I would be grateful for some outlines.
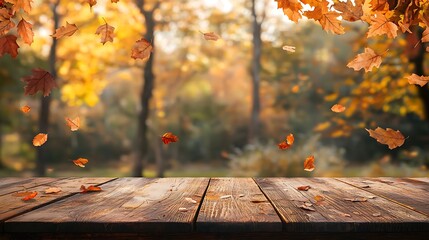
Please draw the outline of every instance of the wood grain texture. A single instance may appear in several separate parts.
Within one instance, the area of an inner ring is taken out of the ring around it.
[[[281,221],[272,206],[251,178],[212,178],[197,219],[196,226],[196,230],[200,232],[272,232],[281,231]]]
[[[193,228],[193,223],[201,200],[209,182],[209,178],[173,178],[157,179],[135,178],[122,178],[106,184],[102,186],[103,191],[94,193],[78,194],[30,212],[11,219],[5,222],[5,232],[18,232],[22,231],[31,232],[157,232],[190,232]],[[186,202],[185,198],[191,198],[198,203]],[[179,208],[186,208],[187,211],[179,211]]]
[[[417,181],[429,183],[429,178],[425,177],[427,178],[407,178],[409,179]]]
[[[60,180],[56,178],[0,178],[0,196],[1,196],[15,192],[20,191],[31,188],[41,185]]]
[[[338,178],[339,180],[360,188],[363,184],[369,186],[364,190],[371,193],[401,204],[406,207],[417,211],[429,217],[429,183],[414,180],[405,178],[393,178],[384,177],[380,178]]]
[[[283,231],[290,232],[396,232],[423,231],[429,231],[429,219],[425,216],[421,214],[380,197],[370,198],[373,194],[350,185],[333,179],[323,178],[260,178],[255,180],[263,191],[274,205],[284,222]],[[346,201],[345,198],[356,198],[363,197],[369,199],[365,202],[354,202]],[[299,207],[306,203],[311,204],[315,211],[308,211]],[[298,191],[296,187],[307,185],[312,187],[307,191]],[[319,203],[316,203],[314,196],[323,196],[325,200]]]

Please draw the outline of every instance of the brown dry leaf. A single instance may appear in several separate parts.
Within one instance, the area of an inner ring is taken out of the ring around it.
[[[351,215],[349,214],[344,213],[343,216],[346,217],[351,217]]]
[[[28,195],[34,192],[26,191],[22,191],[24,192],[18,192],[12,193],[12,196],[17,197],[23,197]]]
[[[45,194],[52,194],[57,193],[62,191],[62,189],[58,187],[52,187],[45,189]]]
[[[142,38],[135,43],[132,49],[132,52],[131,57],[135,59],[137,59],[148,60],[151,54],[152,50],[153,47],[152,47],[151,43],[144,38]]]
[[[289,148],[293,145],[294,141],[294,137],[292,133],[290,133],[285,139],[285,140],[279,143],[278,146],[279,149],[284,150]]]
[[[31,108],[27,105],[24,106],[19,109],[24,113],[27,113],[31,111]]]
[[[221,38],[220,36],[213,32],[209,32],[205,33],[201,32],[203,35],[205,40],[217,41],[218,40]]]
[[[11,17],[9,14],[8,10],[5,8],[0,8],[0,36],[6,34],[8,31],[14,27],[15,27],[15,23],[10,19]]]
[[[38,192],[36,190],[35,192],[31,192],[27,195],[22,198],[21,200],[26,201],[33,199],[37,196]]]
[[[372,216],[377,217],[381,217],[381,213],[377,212],[379,213],[373,213]]]
[[[316,202],[320,202],[325,200],[325,198],[324,197],[320,195],[316,195],[315,197],[314,195],[314,199]]]
[[[331,107],[331,111],[338,113],[344,112],[346,109],[346,107],[340,104],[336,104]]]
[[[295,22],[296,24],[300,18],[301,20],[301,12],[302,6],[300,2],[296,0],[276,0],[278,3],[278,9],[282,9],[284,13],[290,20]]]
[[[97,192],[102,191],[101,187],[99,187],[91,185],[86,188],[84,185],[80,185],[82,186],[80,187],[81,193],[93,192]]]
[[[182,207],[178,209],[180,210],[178,211],[182,212],[186,212],[189,210],[186,208]]]
[[[73,163],[77,166],[84,168],[85,166],[89,161],[88,159],[83,158],[79,158],[75,160],[73,160]]]
[[[297,187],[297,190],[303,191],[307,191],[312,187],[308,185],[305,186],[301,186]]]
[[[30,13],[31,9],[31,3],[34,1],[32,0],[5,0],[5,2],[12,3],[13,5],[13,9],[15,12],[19,12],[20,9],[24,10],[26,13]]]
[[[33,95],[37,93],[39,91],[41,91],[45,97],[49,95],[51,91],[54,87],[57,87],[55,80],[52,75],[48,72],[44,70],[39,68],[36,68],[32,70],[32,75],[27,76],[21,79],[26,83],[26,86],[24,87],[25,95]]]
[[[186,201],[190,203],[196,204],[197,202],[197,201],[191,198],[187,197],[186,196],[185,201]]]
[[[355,3],[354,6],[351,0],[347,0],[346,2],[335,1],[333,7],[338,11],[342,13],[341,15],[343,19],[344,20],[353,22],[359,20],[360,20],[363,15],[363,10],[362,8],[363,0],[354,0]]]
[[[16,58],[16,57],[18,54],[18,50],[19,46],[16,41],[17,41],[17,37],[14,35],[9,35],[1,36],[0,34],[0,57],[4,56],[5,54],[9,54],[12,58]]]
[[[36,146],[42,146],[48,139],[48,134],[40,133],[36,135],[33,139],[33,145]]]
[[[304,162],[304,170],[307,171],[313,171],[315,169],[314,160],[315,160],[314,156],[309,156],[309,158],[308,156]]]
[[[52,35],[51,36],[58,39],[61,38],[65,36],[72,36],[78,29],[78,27],[74,24],[70,24],[67,22],[66,21],[66,26],[61,26],[60,28],[56,29],[54,34]]]
[[[66,117],[65,119],[66,121],[66,125],[71,128],[69,129],[72,131],[77,131],[80,127],[80,119],[81,118],[77,117],[73,119]]]
[[[368,30],[367,38],[372,37],[374,36],[386,34],[389,38],[396,38],[398,29],[397,25],[390,21],[387,16],[394,14],[390,11],[385,13],[380,12],[376,12],[375,16],[371,16],[371,21]]]
[[[112,26],[107,24],[107,21],[106,23],[98,27],[95,33],[95,34],[100,35],[100,41],[103,45],[107,42],[113,42],[114,36],[114,32],[115,28]]]
[[[352,68],[356,71],[358,71],[363,68],[364,68],[366,73],[367,72],[372,71],[373,67],[379,68],[379,67],[382,62],[382,60],[381,55],[376,54],[371,48],[365,48],[365,49],[364,53],[358,54],[352,61],[347,64],[347,67]]]
[[[405,141],[405,138],[399,130],[396,131],[392,129],[388,128],[385,130],[379,127],[378,126],[375,130],[367,129],[365,129],[369,132],[370,136],[377,140],[379,143],[383,144],[388,145],[389,149],[394,149],[394,148],[402,146]]]
[[[367,200],[366,198],[362,197],[358,197],[354,198],[344,198],[345,201],[358,202],[366,202]]]
[[[313,207],[309,206],[308,206],[304,204],[305,205],[302,205],[298,206],[302,209],[310,211],[316,211]]]
[[[170,132],[168,132],[162,135],[161,139],[164,144],[168,144],[174,142],[176,142],[180,139],[177,136]]]
[[[290,52],[295,52],[295,47],[293,46],[288,46],[286,45],[281,48],[284,50]]]
[[[34,34],[32,28],[32,24],[28,22],[23,18],[22,18],[18,24],[17,28],[18,30],[18,32],[21,37],[26,44],[31,45],[33,41],[33,38]]]
[[[322,27],[325,31],[330,32],[337,34],[343,34],[345,33],[344,29],[341,25],[341,21],[337,18],[341,15],[337,12],[331,11],[329,11],[327,2],[323,2],[320,6],[316,6],[313,11],[307,11],[303,14],[310,19],[314,19],[314,20],[319,22]]]
[[[120,1],[118,0],[111,0],[111,3],[118,3]]]
[[[411,76],[406,77],[408,80],[409,84],[413,84],[420,85],[422,87],[428,83],[429,81],[429,76],[419,76],[413,73]]]

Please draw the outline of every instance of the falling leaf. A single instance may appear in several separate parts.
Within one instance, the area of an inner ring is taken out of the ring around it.
[[[382,63],[382,59],[380,55],[376,54],[371,48],[365,48],[365,49],[364,53],[358,54],[352,61],[347,64],[347,67],[352,68],[356,71],[358,71],[363,68],[364,68],[366,73],[367,72],[372,71],[373,67],[379,68],[380,64]]]
[[[293,46],[288,46],[286,45],[281,48],[284,50],[290,52],[295,52],[295,47]]]
[[[392,15],[389,10],[389,12],[388,12],[384,14],[381,12],[376,12],[375,16],[372,16],[371,19],[370,25],[368,29],[368,33],[367,38],[372,37],[374,36],[386,34],[389,38],[395,38],[397,35],[398,27],[394,23],[389,21],[389,19],[385,16],[389,14]]]
[[[281,150],[284,150],[290,148],[290,145],[285,141],[283,141],[278,144],[278,148]]]
[[[100,35],[100,41],[103,45],[107,42],[113,42],[114,36],[114,32],[115,28],[114,27],[107,24],[107,21],[106,23],[98,27],[95,33],[95,34]]]
[[[294,93],[298,93],[300,89],[300,86],[299,85],[295,85],[291,88],[291,92]]]
[[[57,193],[62,191],[62,189],[58,187],[52,187],[45,189],[45,194],[52,194]]]
[[[376,217],[380,217],[381,215],[381,213],[373,213],[372,216]]]
[[[135,59],[137,59],[148,60],[151,54],[153,48],[150,42],[143,38],[135,42],[132,51],[131,57]]]
[[[324,197],[320,195],[316,195],[315,197],[314,195],[314,200],[317,202],[323,201],[326,199]]]
[[[69,129],[72,131],[77,131],[80,127],[80,119],[81,118],[77,117],[73,119],[71,119],[67,117],[65,119],[66,121],[66,125],[71,128]]]
[[[340,104],[336,104],[332,106],[331,109],[333,112],[340,113],[345,111],[346,109],[346,107]]]
[[[31,45],[33,41],[33,38],[34,34],[32,28],[32,24],[28,22],[23,18],[22,18],[18,24],[17,29],[18,27],[18,32],[21,37],[26,44]]]
[[[285,140],[278,144],[278,148],[282,150],[290,148],[293,145],[294,141],[294,137],[292,133],[290,133],[285,139]]]
[[[182,207],[178,209],[180,210],[178,211],[182,212],[186,212],[189,210],[186,208]]]
[[[61,26],[60,28],[56,29],[54,34],[52,35],[51,36],[58,39],[61,38],[65,36],[72,36],[78,29],[78,27],[74,24],[70,24],[67,22],[66,21],[66,26]]]
[[[57,87],[55,80],[52,75],[48,72],[44,70],[39,68],[36,68],[32,70],[32,75],[27,76],[22,79],[26,84],[25,88],[24,86],[25,95],[33,95],[37,93],[39,91],[41,91],[45,97],[49,95],[51,91],[54,87]]]
[[[81,192],[82,193],[93,192],[97,192],[102,191],[101,187],[94,186],[92,185],[88,186],[88,188],[87,188],[83,185],[82,184],[80,188]]]
[[[308,156],[304,162],[304,170],[307,171],[313,171],[315,167],[314,162],[315,159],[314,156],[309,156],[309,158]]]
[[[307,185],[305,186],[301,186],[297,187],[298,190],[303,191],[308,191],[311,187]]]
[[[389,149],[394,149],[394,148],[402,146],[405,141],[405,139],[401,132],[398,130],[396,131],[392,129],[388,128],[385,130],[379,127],[378,126],[375,130],[367,129],[365,129],[369,132],[370,136],[377,140],[379,143],[383,144],[388,145]]]
[[[5,56],[3,55],[8,54],[13,58],[15,58],[18,54],[18,50],[19,46],[16,41],[17,41],[17,37],[14,35],[6,35],[0,37],[0,57]]]
[[[406,77],[408,80],[409,84],[413,84],[420,85],[422,87],[426,85],[429,81],[429,76],[419,76],[413,73],[411,76]]]
[[[362,197],[358,197],[354,198],[344,198],[345,201],[358,202],[366,202],[367,200],[366,198]]]
[[[186,201],[190,203],[196,204],[197,202],[197,201],[191,198],[188,197],[184,199],[186,200]]]
[[[309,206],[303,205],[298,206],[302,209],[310,211],[317,211],[315,209]]]
[[[86,164],[90,161],[87,159],[83,158],[79,158],[75,160],[73,160],[73,162],[75,165],[80,167],[83,168],[85,167],[85,163]]]
[[[36,190],[35,192],[31,192],[31,193],[23,197],[21,200],[26,201],[30,200],[36,197],[38,193]]]
[[[48,134],[40,133],[36,135],[33,139],[33,145],[36,146],[42,146],[48,139]]]
[[[24,113],[27,113],[31,111],[31,108],[27,105],[24,106],[19,109]]]
[[[221,199],[225,199],[232,198],[232,195],[224,195],[219,198]]]
[[[218,41],[216,40],[220,39],[220,36],[213,32],[209,32],[205,33],[201,32],[203,35],[205,40]]]
[[[168,144],[172,142],[176,142],[180,139],[179,138],[170,132],[168,132],[162,135],[161,139],[164,144]]]

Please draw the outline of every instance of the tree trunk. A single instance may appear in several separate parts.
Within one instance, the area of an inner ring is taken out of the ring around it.
[[[50,109],[51,95],[45,97],[41,96],[41,105],[39,115],[39,133],[48,133],[49,125],[49,117]],[[36,176],[45,176],[46,173],[45,168],[45,161],[47,157],[46,150],[46,144],[41,147],[37,147],[36,171]],[[57,39],[53,37],[49,55],[49,70],[55,80],[57,77],[57,73],[55,65],[56,61]],[[52,10],[54,25],[54,32],[58,27],[60,18],[58,13],[57,8],[61,0],[57,0],[56,2],[52,4]]]
[[[141,13],[144,15],[145,21],[146,32],[144,36],[148,41],[152,41],[153,52],[151,56],[148,60],[145,65],[143,74],[144,82],[142,90],[140,95],[141,111],[139,115],[138,122],[137,145],[137,151],[135,163],[133,171],[133,176],[138,177],[143,176],[143,164],[144,160],[147,156],[148,150],[148,143],[147,136],[148,130],[147,121],[149,117],[150,111],[150,100],[152,96],[152,91],[154,87],[154,83],[155,77],[153,71],[153,66],[155,45],[154,30],[156,23],[153,14],[156,9],[159,5],[159,1],[149,12],[145,10],[145,0],[137,0],[136,2]]]
[[[249,132],[248,139],[249,143],[254,143],[258,139],[260,132],[260,117],[259,119],[260,111],[260,81],[261,55],[262,47],[261,32],[262,22],[258,22],[256,11],[255,0],[252,0],[252,4],[251,9],[253,20],[253,50],[251,75],[252,79],[252,105],[250,121],[249,128]]]
[[[0,169],[6,168],[5,167],[3,163],[3,150],[2,152],[3,148],[3,126],[0,125]]]

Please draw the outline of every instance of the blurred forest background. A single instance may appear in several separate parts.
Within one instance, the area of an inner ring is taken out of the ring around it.
[[[273,0],[198,0],[164,1],[121,0],[114,4],[109,0],[101,0],[91,9],[85,1],[65,0],[35,0],[28,20],[34,24],[35,38],[31,46],[20,44],[19,56],[14,59],[7,55],[0,58],[0,176],[139,176],[234,176],[428,176],[429,154],[429,89],[409,84],[404,77],[412,73],[429,74],[429,64],[422,44],[416,47],[416,35],[404,34],[393,40],[384,37],[366,40],[367,23],[342,23],[351,31],[339,36],[328,34],[312,21],[303,20],[296,24],[288,20]],[[41,96],[24,96],[22,77],[30,74],[34,67],[42,67],[56,76],[59,87],[43,100]],[[365,74],[346,67],[347,63],[367,46],[380,52],[390,49],[380,68]],[[365,129],[378,127],[398,129],[408,137],[402,147],[392,150],[370,138]],[[130,59],[131,46],[143,36],[152,41],[154,51],[148,62]],[[94,30],[105,21],[115,27],[115,40],[102,45]],[[72,36],[55,40],[50,36],[56,27],[65,25],[66,21],[80,26],[78,32]],[[39,150],[30,143],[40,129],[47,129],[49,139]],[[295,134],[295,145],[290,149],[281,152],[276,145],[289,133]],[[63,118],[77,116],[83,121],[80,130],[72,133]],[[180,142],[164,145],[159,137],[166,132],[172,132],[180,138]],[[303,171],[303,161],[309,155],[314,155],[316,168],[312,173]],[[217,41],[206,41],[200,32],[215,32],[222,37]],[[80,157],[90,160],[85,169],[77,168],[71,161]],[[330,109],[336,102],[348,107],[344,113],[334,113]],[[296,46],[295,54],[282,50],[283,45]],[[19,110],[25,104],[33,109],[26,115]],[[141,165],[136,167],[136,158],[144,160]]]

